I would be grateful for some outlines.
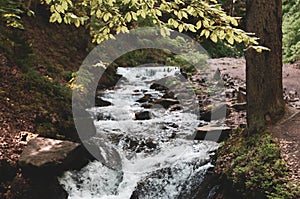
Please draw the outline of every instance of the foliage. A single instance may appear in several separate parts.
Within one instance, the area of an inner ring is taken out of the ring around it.
[[[258,45],[257,38],[251,36],[243,30],[237,28],[239,18],[232,17],[226,14],[216,0],[189,0],[177,0],[173,1],[169,0],[126,0],[122,1],[118,0],[84,0],[74,3],[70,0],[44,0],[50,7],[52,14],[50,18],[50,22],[56,22],[60,23],[73,24],[77,27],[87,24],[90,28],[90,32],[93,37],[93,42],[99,43],[110,38],[114,38],[114,34],[125,33],[129,32],[129,30],[138,26],[156,26],[160,27],[162,36],[170,34],[169,29],[176,29],[180,32],[186,31],[189,32],[197,32],[200,37],[210,38],[214,42],[220,40],[224,40],[230,44],[239,43],[243,42],[247,45]]]
[[[204,40],[206,41],[201,42],[201,44],[208,52],[211,58],[230,57],[242,57],[244,53],[245,46],[243,44],[239,44],[234,46],[229,45],[222,41],[218,41],[217,43],[212,42],[208,40]]]
[[[25,8],[25,3],[21,1],[9,0],[1,0],[0,3],[0,20],[5,23],[7,24],[5,25],[12,27],[22,29],[24,28],[22,24],[21,16],[25,13],[26,9]],[[34,15],[33,11],[29,10],[27,11],[27,15]]]
[[[300,190],[290,184],[288,177],[288,170],[285,163],[282,159],[278,143],[274,140],[270,134],[265,132],[244,138],[244,132],[238,129],[223,146],[218,155],[219,156],[216,168],[217,171],[232,181],[236,188],[243,192],[247,198],[255,198],[262,193],[268,198],[280,198],[289,199],[295,198],[300,195]]]
[[[283,0],[283,14],[284,12],[283,19],[283,50],[284,61],[287,62],[292,62],[296,61],[300,59],[300,8],[300,0]]]
[[[212,58],[227,57],[240,57],[244,55],[244,51],[245,47],[243,44],[239,44],[232,46],[223,41],[219,41],[216,43],[212,42],[209,40],[202,40],[201,45],[207,50],[209,54]],[[240,17],[239,24],[238,28],[239,26],[241,29],[245,29],[246,4],[246,0],[234,0],[236,1],[228,0],[219,0],[219,2],[222,6],[227,14],[231,16],[233,16]]]

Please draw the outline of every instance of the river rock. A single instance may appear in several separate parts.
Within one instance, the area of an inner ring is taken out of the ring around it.
[[[138,120],[147,120],[151,119],[151,115],[150,111],[142,111],[140,112],[136,112],[135,115],[135,119]]]
[[[169,98],[174,99],[175,97],[174,93],[170,91],[168,91],[161,97],[164,98]]]
[[[123,149],[126,150],[137,153],[143,152],[147,153],[148,152],[152,152],[158,147],[158,143],[154,140],[150,138],[141,138],[126,136],[127,137],[123,137],[121,141]]]
[[[196,131],[194,139],[197,140],[209,140],[219,142],[226,140],[229,136],[232,130],[232,129],[226,126],[214,126],[206,125],[208,126],[198,127],[196,130]]]
[[[236,103],[231,105],[232,108],[238,111],[243,111],[247,109],[247,103],[245,102],[243,103]]]
[[[215,107],[211,105],[206,106],[206,107],[201,109],[200,112],[200,119],[206,121],[216,120],[224,118],[229,115],[230,111],[228,107],[224,102],[223,104],[216,105]]]
[[[203,160],[195,159],[178,167],[174,166],[158,169],[142,179],[137,185],[130,198],[131,199],[157,198],[169,198],[186,199],[195,198],[196,194],[195,192],[201,185],[203,181],[203,171],[201,167],[209,162],[209,160]],[[173,188],[176,193],[171,192]],[[190,172],[190,175],[187,175],[186,172]],[[177,178],[176,182],[173,181]],[[172,194],[172,197],[169,196]]]
[[[179,101],[175,99],[167,98],[161,98],[156,100],[152,103],[155,104],[161,105],[166,109],[167,109],[171,106],[177,104],[179,104]]]
[[[146,109],[149,109],[154,105],[150,103],[145,103],[140,106]]]
[[[87,152],[81,144],[73,142],[67,141],[58,140],[47,138],[39,137],[29,141],[27,146],[24,150],[20,156],[18,163],[24,173],[31,175],[58,175],[64,171],[72,169],[79,169],[86,165],[91,158]]]
[[[149,102],[152,96],[150,95],[152,94],[146,94],[141,98],[136,101],[137,102],[141,103],[148,102]]]
[[[108,101],[106,101],[99,97],[98,96],[95,100],[95,106],[98,107],[108,106],[112,105],[112,103]]]
[[[175,104],[171,106],[170,106],[169,110],[172,111],[182,110],[182,106],[179,104]]]
[[[153,89],[159,91],[164,91],[168,90],[168,88],[162,85],[157,83],[153,83],[150,87],[150,89]]]

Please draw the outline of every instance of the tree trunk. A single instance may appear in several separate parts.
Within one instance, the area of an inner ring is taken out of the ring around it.
[[[275,122],[284,114],[285,106],[283,98],[282,77],[282,4],[281,0],[247,0],[247,8],[246,23],[247,31],[255,33],[260,39],[259,41],[262,46],[268,47],[271,51],[264,51],[261,53],[257,53],[254,49],[249,49],[246,54],[246,69],[247,103],[247,120],[249,133],[253,133],[261,131],[265,128],[267,124]]]

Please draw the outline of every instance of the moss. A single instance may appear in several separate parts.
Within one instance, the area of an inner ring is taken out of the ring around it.
[[[72,116],[71,101],[71,90],[66,86],[62,85],[58,82],[44,76],[37,72],[33,70],[29,70],[27,73],[23,73],[22,76],[21,81],[18,83],[20,87],[23,87],[22,91],[26,90],[30,97],[30,101],[25,104],[20,105],[20,112],[25,112],[31,111],[35,116],[36,131],[39,134],[46,137],[51,137],[55,138],[60,137],[64,137],[70,139],[76,139],[77,136]]]
[[[244,130],[237,130],[230,138],[230,139],[226,141],[218,152],[218,159],[216,163],[216,172],[220,174],[228,180],[233,183],[234,187],[246,197],[244,198],[274,198],[291,199],[299,197],[300,192],[299,188],[291,185],[288,176],[288,170],[284,161],[283,161],[278,143],[273,139],[270,133],[266,132],[260,133],[247,137],[243,136],[245,135]]]

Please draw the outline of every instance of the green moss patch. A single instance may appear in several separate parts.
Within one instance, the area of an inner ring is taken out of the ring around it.
[[[275,198],[290,199],[299,197],[300,189],[290,183],[288,176],[289,172],[284,161],[283,161],[278,143],[272,138],[271,134],[266,132],[253,135],[248,137],[244,136],[244,130],[237,130],[222,146],[218,153],[218,159],[216,163],[216,172],[220,174],[232,183],[235,188],[245,196],[245,198]]]

